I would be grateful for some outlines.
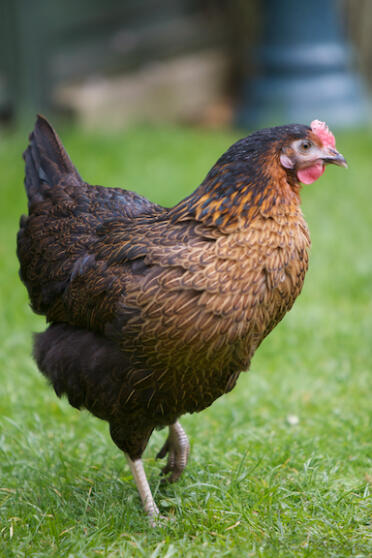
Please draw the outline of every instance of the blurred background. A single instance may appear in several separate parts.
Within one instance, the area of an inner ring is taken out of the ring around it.
[[[372,82],[372,3],[368,0],[232,0],[77,0],[0,0],[0,114],[2,123],[30,123],[36,112],[66,116],[87,127],[121,127],[140,122],[168,122],[195,123],[210,126],[237,125],[250,128],[296,121],[307,122],[316,117],[341,127],[364,124],[369,117],[366,91]]]

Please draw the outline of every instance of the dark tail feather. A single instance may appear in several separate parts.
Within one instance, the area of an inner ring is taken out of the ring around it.
[[[29,138],[30,143],[23,155],[25,162],[25,187],[30,202],[33,203],[43,200],[43,183],[52,186],[59,182],[64,178],[68,178],[69,182],[78,184],[83,181],[72,163],[57,134],[47,120],[43,117],[38,115],[34,129]]]

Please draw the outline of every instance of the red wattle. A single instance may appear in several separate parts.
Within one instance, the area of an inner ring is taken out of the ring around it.
[[[324,173],[325,167],[324,163],[320,161],[312,166],[297,171],[297,176],[300,181],[305,184],[310,184],[316,180]]]

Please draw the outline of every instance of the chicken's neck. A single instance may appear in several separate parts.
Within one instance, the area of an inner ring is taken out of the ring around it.
[[[228,233],[238,229],[246,229],[254,218],[260,214],[269,218],[282,218],[298,211],[300,200],[300,184],[289,179],[286,171],[278,164],[276,160],[266,161],[261,160],[259,165],[248,164],[246,160],[220,165],[216,164],[196,191],[170,210],[170,217],[173,222],[182,221],[193,219],[209,226],[217,227],[221,232]]]

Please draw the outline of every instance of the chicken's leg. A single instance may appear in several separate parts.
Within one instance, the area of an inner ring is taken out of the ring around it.
[[[138,490],[142,501],[145,513],[149,516],[151,520],[157,516],[159,516],[159,511],[156,505],[152,495],[150,487],[147,480],[142,461],[141,459],[137,459],[133,461],[126,455],[130,468]],[[153,524],[153,521],[150,522]]]
[[[170,476],[165,479],[168,482],[172,483],[178,480],[186,466],[189,457],[190,447],[187,435],[178,421],[177,422],[169,426],[169,434],[165,443],[157,455],[157,458],[163,458],[169,452],[167,464],[162,470],[162,474],[166,475],[171,472]]]

